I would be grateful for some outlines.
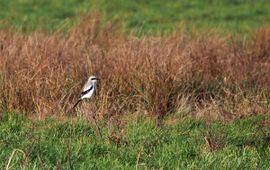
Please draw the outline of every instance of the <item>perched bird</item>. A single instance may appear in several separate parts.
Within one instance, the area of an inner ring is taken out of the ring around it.
[[[97,80],[100,80],[95,76],[90,76],[88,80],[84,86],[82,90],[81,95],[79,99],[75,104],[73,107],[73,109],[84,99],[85,99],[89,98],[88,99],[92,97],[96,90],[96,86]]]

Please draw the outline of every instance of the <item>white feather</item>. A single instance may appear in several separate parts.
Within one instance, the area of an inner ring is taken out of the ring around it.
[[[95,79],[98,79],[94,76],[90,76],[88,80],[84,86],[82,90],[82,94],[80,98],[82,101],[82,99],[91,98],[94,93],[96,89],[96,82],[97,80]]]

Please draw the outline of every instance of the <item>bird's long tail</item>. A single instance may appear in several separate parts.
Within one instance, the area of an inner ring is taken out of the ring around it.
[[[76,109],[75,108],[82,100],[83,99],[79,99],[74,105],[72,108],[72,109]]]

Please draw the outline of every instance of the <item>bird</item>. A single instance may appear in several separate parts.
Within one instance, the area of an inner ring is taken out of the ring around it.
[[[96,90],[96,87],[97,81],[100,79],[95,76],[90,76],[88,79],[88,80],[83,87],[82,91],[81,92],[80,98],[78,100],[74,105],[72,108],[75,109],[78,104],[85,99],[90,99],[92,97]]]

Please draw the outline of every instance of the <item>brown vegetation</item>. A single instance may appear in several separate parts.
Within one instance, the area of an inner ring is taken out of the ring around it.
[[[131,112],[143,113],[156,116],[161,119],[169,113],[174,113],[179,116],[189,114],[211,118],[228,119],[248,114],[269,114],[270,78],[270,30],[260,30],[256,32],[251,40],[240,40],[229,36],[221,37],[214,33],[189,33],[181,31],[165,37],[137,37],[123,34],[116,29],[118,28],[111,25],[101,28],[98,19],[94,18],[86,19],[66,36],[57,33],[50,35],[39,33],[33,33],[26,35],[5,30],[0,31],[0,104],[2,110],[24,112],[31,116],[42,117],[46,115],[64,115],[77,98],[83,84],[91,74],[98,75],[102,80],[98,88],[98,94],[93,101],[99,115],[113,116]],[[87,112],[84,107],[80,107],[82,111]]]

